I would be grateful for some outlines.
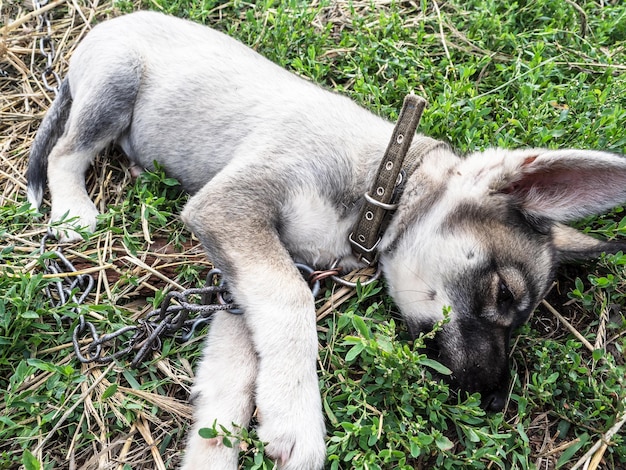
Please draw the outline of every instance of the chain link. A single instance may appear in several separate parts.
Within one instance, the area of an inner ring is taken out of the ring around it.
[[[39,47],[40,51],[46,58],[46,67],[40,76],[45,88],[49,91],[53,91],[55,95],[58,94],[58,87],[60,83],[60,78],[53,66],[56,55],[55,47],[52,38],[52,29],[49,15],[47,10],[38,16],[38,30],[41,34],[39,41]],[[36,11],[47,5],[48,0],[33,0],[33,4]],[[53,79],[53,84],[50,83],[50,79]]]
[[[141,363],[148,352],[160,349],[160,336],[173,336],[181,330],[180,340],[188,341],[199,327],[207,323],[214,312],[220,310],[227,310],[235,315],[243,312],[234,305],[218,269],[214,269],[209,272],[205,288],[186,289],[181,292],[171,292],[167,294],[159,308],[152,311],[143,319],[139,320],[137,325],[125,326],[110,334],[99,335],[93,323],[87,321],[80,311],[80,306],[93,290],[95,283],[94,278],[88,274],[80,274],[59,248],[47,252],[46,244],[53,235],[47,234],[42,239],[40,247],[40,255],[46,255],[44,263],[44,273],[59,278],[45,287],[45,292],[51,304],[58,307],[71,303],[70,311],[78,315],[78,323],[73,332],[73,345],[77,358],[84,363],[108,363],[137,350],[131,366],[135,367]],[[106,353],[104,347],[118,339],[124,340],[124,347],[116,352]],[[85,354],[81,350],[81,342],[89,337]],[[194,303],[194,298],[198,298],[201,303]]]
[[[51,284],[46,286],[45,290],[48,298],[55,307],[64,305],[71,301],[76,306],[71,309],[74,313],[78,313],[78,305],[82,304],[93,289],[94,285],[94,278],[88,274],[81,274],[71,275],[78,272],[74,266],[64,255],[61,248],[50,252],[50,256],[46,259],[45,263],[44,274],[53,275],[61,275],[58,280]],[[47,233],[42,239],[40,246],[40,255],[46,254],[46,244],[48,240],[52,235]],[[79,296],[76,295],[80,292]]]
[[[244,314],[233,302],[220,269],[214,268],[208,273],[205,287],[187,289],[180,292],[171,292],[166,295],[160,307],[152,311],[143,319],[138,320],[137,325],[125,326],[112,333],[99,335],[94,325],[80,316],[78,325],[73,331],[73,344],[77,358],[84,363],[108,363],[136,351],[130,367],[138,367],[150,352],[161,350],[161,337],[173,337],[185,342],[191,339],[197,330],[209,322],[216,311],[227,311],[232,314]],[[123,340],[123,347],[114,352],[106,354],[103,348],[118,339]],[[307,280],[314,271],[309,266],[298,263],[296,265]],[[320,292],[320,280],[314,280],[310,286],[314,297]],[[86,353],[81,353],[81,337],[89,337]]]

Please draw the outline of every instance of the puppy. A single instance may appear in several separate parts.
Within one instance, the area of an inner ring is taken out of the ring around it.
[[[349,243],[393,131],[393,125],[348,100],[287,72],[231,38],[203,26],[157,13],[139,12],[98,24],[77,47],[67,76],[34,141],[28,169],[28,200],[39,207],[47,178],[52,202],[51,217],[61,241],[77,240],[76,226],[95,229],[98,212],[85,190],[84,175],[97,153],[112,142],[119,145],[134,165],[150,169],[156,160],[193,195],[181,215],[202,243],[212,261],[223,270],[243,315],[216,314],[194,385],[195,419],[185,457],[184,469],[237,469],[238,450],[199,436],[198,429],[219,424],[232,431],[248,425],[255,405],[261,413],[258,435],[281,469],[318,469],[323,467],[325,428],[316,373],[317,341],[314,300],[293,261],[326,268],[337,259],[347,269],[362,264]],[[626,201],[626,162],[621,156],[597,151],[528,149],[516,150],[490,149],[461,159],[446,144],[416,134],[406,156],[414,164],[403,170],[403,182],[375,249],[392,295],[414,336],[429,330],[443,317],[444,306],[452,308],[449,319],[429,346],[431,355],[452,370],[451,384],[472,392],[481,392],[485,408],[499,411],[505,402],[509,377],[507,358],[511,333],[526,320],[546,292],[558,263],[626,249],[625,243],[597,241],[562,224],[601,212]]]

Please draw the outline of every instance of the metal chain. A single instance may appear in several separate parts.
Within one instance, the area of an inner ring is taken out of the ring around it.
[[[179,339],[184,342],[190,340],[198,328],[208,323],[215,311],[227,310],[232,314],[242,314],[229,296],[227,287],[218,269],[213,269],[208,274],[205,287],[188,289],[181,292],[171,292],[166,295],[160,307],[148,313],[145,318],[138,320],[137,325],[125,326],[112,333],[99,335],[94,325],[80,316],[79,323],[73,331],[73,344],[77,358],[84,363],[108,363],[136,351],[130,367],[138,367],[149,352],[161,350],[161,337],[175,337],[180,332]],[[105,353],[104,347],[118,339],[123,340],[123,348],[113,352]],[[81,338],[90,337],[85,355],[81,351]]]
[[[374,282],[379,280],[382,276],[382,267],[380,263],[377,263],[375,273],[366,280],[362,282],[361,281],[357,282],[347,280],[341,276],[342,269],[338,265],[340,260],[336,260],[332,265],[330,269],[324,272],[329,272],[329,278],[335,283],[347,287],[355,289],[359,284],[362,288]]]
[[[180,292],[171,292],[166,295],[160,307],[152,311],[143,319],[138,320],[138,324],[123,327],[112,333],[99,335],[94,325],[80,316],[78,325],[73,331],[73,344],[77,358],[84,363],[108,363],[137,350],[130,366],[136,368],[141,364],[149,352],[161,350],[161,337],[174,337],[183,342],[190,340],[198,329],[209,322],[216,311],[227,311],[232,314],[244,314],[233,302],[220,269],[214,268],[208,273],[205,287],[187,289]],[[125,342],[123,348],[105,355],[103,347],[119,338]],[[315,270],[305,264],[295,263],[305,279],[309,279]],[[321,287],[319,279],[314,279],[310,284],[313,295],[318,296]],[[86,354],[81,353],[81,337],[90,336]],[[194,302],[193,298],[200,300]]]
[[[86,320],[83,315],[79,315],[79,323],[73,331],[73,344],[76,356],[82,363],[108,363],[136,351],[130,367],[137,368],[151,351],[160,351],[162,344],[161,337],[174,337],[183,342],[190,340],[198,329],[208,323],[216,311],[227,311],[232,314],[244,314],[233,302],[220,269],[214,268],[208,273],[205,287],[187,289],[180,292],[171,292],[166,295],[160,307],[148,313],[145,318],[138,320],[137,324],[123,327],[109,334],[99,335],[93,323]],[[296,262],[296,266],[310,286],[313,296],[317,297],[321,289],[321,281],[326,278],[339,279],[351,287],[357,283],[350,283],[337,276],[337,268],[325,271],[314,271],[310,266]],[[71,287],[69,294],[65,294],[63,298],[71,298],[77,304],[81,304],[93,287],[93,279],[88,275],[81,275],[80,278],[87,277],[89,282],[72,282],[65,290]],[[123,347],[113,352],[105,353],[104,347],[118,339],[123,341]],[[58,249],[55,253],[72,272],[77,271]],[[86,290],[77,299],[71,288],[86,286]],[[81,352],[81,338],[89,339],[86,353]],[[366,285],[378,279],[379,273],[362,284]],[[48,272],[61,272],[55,264]]]
[[[227,311],[232,314],[240,314],[244,312],[234,304],[220,269],[213,269],[208,273],[204,287],[187,289],[180,292],[171,292],[166,295],[159,308],[152,311],[134,325],[125,326],[111,333],[100,335],[93,323],[85,319],[84,315],[80,314],[80,307],[94,288],[95,282],[90,274],[81,274],[63,253],[61,247],[47,253],[46,244],[53,235],[47,234],[42,239],[40,247],[40,255],[45,257],[44,273],[59,278],[45,288],[46,295],[54,307],[59,307],[72,302],[71,311],[78,315],[78,323],[72,332],[72,340],[75,353],[81,363],[108,363],[135,352],[130,367],[138,367],[149,352],[161,350],[161,337],[173,337],[183,342],[190,340],[198,329],[209,322],[215,311]],[[304,264],[295,264],[309,284],[314,297],[318,296],[321,289],[321,280],[337,273],[336,269],[323,272],[316,271]],[[109,351],[116,341],[122,341],[121,349]],[[81,344],[86,348],[84,353]]]
[[[71,262],[64,255],[60,247],[52,252],[45,262],[44,274],[55,275],[59,275],[59,279],[45,288],[48,299],[52,302],[53,306],[58,307],[66,304],[70,301],[77,306],[72,308],[73,313],[78,313],[78,305],[82,304],[93,289],[95,283],[93,277],[87,274],[83,274],[71,275],[78,272]],[[40,255],[46,254],[46,244],[48,240],[52,235],[47,233],[42,239],[40,246]]]
[[[40,76],[44,86],[47,90],[58,94],[58,87],[60,83],[60,78],[54,69],[53,66],[56,55],[54,44],[52,40],[52,31],[50,17],[46,10],[38,16],[39,25],[38,30],[41,34],[39,41],[39,47],[40,51],[46,58],[46,67]],[[49,0],[33,0],[35,11],[39,10],[47,4]],[[53,86],[49,80],[51,78],[55,81]]]
[[[171,292],[166,295],[160,307],[148,313],[146,317],[139,320],[137,325],[125,326],[110,334],[99,335],[94,324],[86,320],[84,315],[78,315],[78,324],[74,329],[72,336],[74,349],[77,357],[82,363],[108,363],[137,350],[131,365],[136,368],[149,352],[160,349],[162,336],[174,336],[180,331],[180,340],[187,341],[193,336],[197,329],[208,322],[215,311],[226,310],[233,314],[243,313],[232,301],[220,270],[214,269],[208,273],[205,287],[188,289],[181,292]],[[44,262],[44,273],[59,278],[45,288],[46,295],[53,306],[58,307],[71,303],[70,311],[80,314],[80,306],[92,291],[95,284],[94,278],[88,274],[81,274],[63,253],[61,247],[49,252]],[[118,339],[124,340],[124,348],[107,354],[104,347]],[[47,234],[41,239],[40,254],[45,256],[47,242],[53,235]],[[81,341],[90,337],[85,354],[81,350]],[[315,286],[315,290],[319,293],[319,281]],[[302,269],[312,271],[309,267],[304,266]],[[199,298],[200,304],[193,301]]]

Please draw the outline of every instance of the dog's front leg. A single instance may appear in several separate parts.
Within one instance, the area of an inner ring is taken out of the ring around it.
[[[194,424],[189,432],[188,443],[184,459],[183,470],[225,470],[236,470],[239,452],[236,438],[229,438],[232,447],[225,445],[221,437],[210,439],[203,438],[199,433],[200,428],[210,428],[215,425],[218,432],[224,429],[236,436],[240,428],[245,428],[249,423],[254,407],[253,397],[257,370],[257,358],[252,343],[252,339],[242,317],[225,312],[215,312],[205,346],[203,359],[197,369],[192,394],[192,399],[194,406]]]
[[[182,217],[204,244],[211,259],[223,268],[236,302],[244,311],[243,317],[252,337],[258,360],[258,370],[256,384],[256,402],[259,412],[258,438],[267,443],[266,450],[282,470],[314,470],[322,468],[325,457],[325,431],[316,368],[318,347],[313,296],[281,241],[273,224],[271,209],[250,211],[250,207],[258,207],[260,201],[240,203],[234,199],[238,192],[209,185],[190,200]],[[215,198],[213,194],[230,194],[230,200],[225,208],[223,199]],[[235,369],[229,373],[238,374]]]
[[[278,462],[280,470],[314,470],[322,467],[325,457],[324,437],[325,433],[316,367],[318,347],[313,296],[297,270],[289,260],[290,264],[267,263],[260,259],[245,273],[239,273],[240,283],[235,293],[236,299],[241,299],[245,309],[246,322],[251,331],[259,358],[259,365],[256,387],[256,399],[260,420],[258,431],[259,438],[267,443],[266,452]]]

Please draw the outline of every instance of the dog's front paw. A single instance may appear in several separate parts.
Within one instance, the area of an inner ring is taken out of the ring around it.
[[[70,206],[66,205],[58,205],[53,204],[51,215],[50,230],[57,240],[62,243],[79,241],[83,239],[82,233],[91,233],[95,231],[99,212],[91,200],[78,202]]]
[[[221,437],[217,437],[209,439],[201,437],[198,433],[199,426],[194,426],[189,439],[185,453],[184,462],[180,470],[236,470],[238,461],[239,449],[236,442],[231,442],[231,445],[226,445]]]
[[[311,420],[284,421],[280,420],[273,420],[269,422],[263,422],[257,431],[260,439],[268,443],[265,450],[268,455],[275,460],[280,470],[317,470],[323,468],[326,455],[325,440],[325,430],[322,416],[317,416]]]

